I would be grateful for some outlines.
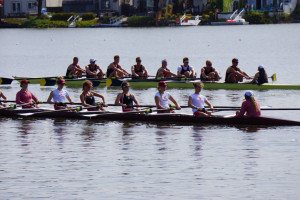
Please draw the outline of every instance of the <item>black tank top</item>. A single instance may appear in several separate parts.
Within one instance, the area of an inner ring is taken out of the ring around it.
[[[87,96],[86,94],[85,99],[86,103],[90,105],[95,105],[95,99],[93,95]]]
[[[121,103],[124,104],[128,105],[126,106],[128,107],[122,107],[123,109],[124,112],[124,109],[131,108],[133,107],[133,97],[131,93],[129,96],[128,96],[124,94],[123,94],[121,99]]]
[[[140,66],[140,69],[137,69],[137,65],[134,65],[134,69],[135,73],[143,72],[143,65]]]
[[[181,65],[182,70],[181,68],[181,74],[183,74],[188,71],[190,71],[190,69],[188,65],[187,70],[185,70],[183,65]]]

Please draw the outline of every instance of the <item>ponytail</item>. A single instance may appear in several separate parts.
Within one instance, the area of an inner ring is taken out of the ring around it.
[[[255,111],[259,111],[258,105],[254,97],[255,96],[251,96],[249,99],[253,106],[254,106],[255,110]]]

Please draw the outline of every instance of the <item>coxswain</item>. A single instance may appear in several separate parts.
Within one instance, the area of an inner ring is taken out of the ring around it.
[[[38,101],[37,97],[32,94],[28,89],[28,83],[30,83],[27,79],[23,79],[20,84],[21,90],[17,93],[16,98],[16,103],[24,106],[22,106],[23,109],[30,108],[38,108],[37,104],[36,106],[34,105],[38,103]],[[27,105],[24,105],[25,104]]]
[[[88,80],[86,80],[83,84],[82,95],[81,93],[80,98],[81,102],[84,107],[94,107],[92,108],[86,109],[89,111],[93,111],[100,110],[104,111],[105,109],[102,107],[107,107],[107,105],[105,101],[105,97],[102,95],[98,93],[91,91],[91,89],[93,86],[92,82]],[[102,99],[103,103],[102,105],[100,104],[97,105],[95,101],[95,96],[98,97],[100,97]]]
[[[260,85],[266,83],[268,83],[268,77],[266,72],[265,71],[264,67],[261,65],[259,65],[258,70],[258,71],[255,75],[252,81],[249,82],[252,83]]]
[[[248,75],[248,74],[244,72],[238,67],[238,63],[239,63],[237,58],[233,58],[232,61],[232,66],[228,67],[226,71],[225,82],[226,83],[234,83],[243,82],[243,78],[250,79],[252,78]]]
[[[115,55],[114,58],[114,62],[110,63],[108,67],[107,68],[107,74],[106,72],[107,78],[109,78],[122,76],[126,75],[124,76],[131,76],[131,74],[129,73],[119,65],[120,57],[117,55]]]
[[[196,73],[191,65],[190,67],[189,64],[189,60],[187,57],[183,58],[183,65],[179,66],[177,70],[177,75],[178,77],[189,78],[196,78]]]
[[[73,63],[69,65],[67,69],[66,76],[67,77],[71,75],[82,75],[82,73],[86,73],[86,71],[79,66],[78,63],[79,60],[78,57],[74,57],[73,59]]]
[[[195,93],[190,95],[188,101],[188,106],[191,107],[193,112],[194,116],[198,117],[207,116],[213,116],[212,114],[205,109],[204,104],[208,105],[211,110],[215,110],[214,109],[212,105],[207,99],[206,97],[200,94],[200,93],[203,88],[203,83],[197,82],[193,83],[193,84],[195,91]]]
[[[148,75],[148,72],[145,66],[144,66],[140,63],[142,62],[140,57],[137,57],[136,60],[136,65],[133,65],[131,68],[132,76],[133,78],[142,79],[147,79]]]
[[[254,95],[252,91],[248,91],[244,93],[245,99],[245,100],[242,104],[240,111],[237,111],[235,117],[244,117],[244,116],[246,112],[246,117],[260,117],[261,115],[261,111],[259,102],[254,98]]]
[[[140,106],[139,103],[133,94],[129,92],[130,88],[129,82],[123,81],[121,85],[123,92],[118,94],[116,99],[115,101],[115,105],[123,106],[122,107],[123,112],[133,111],[134,110],[139,110],[133,108],[134,106],[133,102],[134,103],[136,104],[136,107],[138,107]]]
[[[220,73],[213,67],[212,66],[212,62],[210,60],[206,60],[206,66],[201,69],[201,72],[200,79],[202,82],[209,81],[219,81],[221,78]]]
[[[163,78],[176,77],[177,75],[171,72],[169,68],[167,68],[167,60],[165,59],[163,60],[162,61],[162,65],[158,70],[156,74],[156,78]]]
[[[164,109],[166,110],[158,111],[156,112],[159,113],[175,113],[175,112],[172,107],[169,106],[169,100],[175,104],[177,110],[180,110],[181,108],[179,104],[177,102],[171,95],[169,92],[166,92],[167,86],[166,82],[162,81],[161,80],[158,84],[158,91],[155,95],[155,102],[157,109]]]
[[[48,98],[47,103],[52,104],[54,104],[54,109],[57,110],[63,109],[67,109],[71,108],[66,104],[66,99],[68,100],[70,104],[74,104],[68,93],[64,88],[66,82],[65,81],[63,78],[64,77],[58,77],[57,84],[57,89],[56,89],[52,91],[51,92]],[[53,98],[53,102],[51,101]]]
[[[4,104],[2,104],[2,102],[6,103],[7,101],[7,99],[3,92],[0,90],[0,108],[5,107],[7,106]],[[2,97],[3,100],[1,100]]]

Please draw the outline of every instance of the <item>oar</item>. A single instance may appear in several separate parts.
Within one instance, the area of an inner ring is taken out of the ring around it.
[[[0,85],[7,85],[12,84],[10,83],[14,80],[9,78],[0,77]]]
[[[66,79],[66,85],[68,85],[68,82],[77,81],[81,81],[90,80],[92,83],[94,87],[98,87],[101,83],[106,83],[105,79],[107,78],[98,79],[94,78],[86,78],[84,79]],[[56,79],[46,78],[42,78],[40,81],[40,86],[54,86],[56,83]]]
[[[13,76],[14,80],[21,80],[25,79],[29,80],[42,79],[54,79],[54,78],[56,79],[60,76],[45,77],[20,77],[16,78],[16,76]],[[65,79],[73,79],[77,78],[86,77],[86,75],[70,75],[68,76],[61,76]]]
[[[86,107],[78,106],[76,107],[68,108],[68,109],[52,110],[48,110],[39,112],[31,113],[18,113],[18,115],[25,116],[30,116],[38,114],[52,113],[61,112],[67,112],[76,110],[77,111],[81,111],[83,109],[89,109],[94,107]]]

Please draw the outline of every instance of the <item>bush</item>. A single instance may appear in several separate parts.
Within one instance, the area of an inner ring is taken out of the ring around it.
[[[76,13],[57,13],[53,15],[51,19],[53,21],[67,21],[70,17],[74,15],[78,16],[78,14]]]
[[[91,13],[84,13],[82,16],[82,20],[87,21],[87,20],[91,20],[95,19],[96,15],[95,17],[95,14],[90,12]]]
[[[109,16],[106,16],[99,18],[99,21],[103,24],[109,24],[110,22],[110,17]]]
[[[264,24],[265,22],[265,20],[264,13],[257,11],[248,11],[250,12],[246,13],[245,18],[245,20],[249,22],[251,24]]]
[[[98,21],[97,19],[91,19],[93,20],[78,21],[76,25],[78,26],[76,27],[82,27],[80,28],[85,27],[90,27],[96,25]]]
[[[133,16],[128,18],[128,26],[134,27],[151,26],[155,26],[155,19],[153,17],[147,16]]]
[[[37,19],[46,20],[51,19],[46,15],[42,15],[38,17],[37,18]]]

